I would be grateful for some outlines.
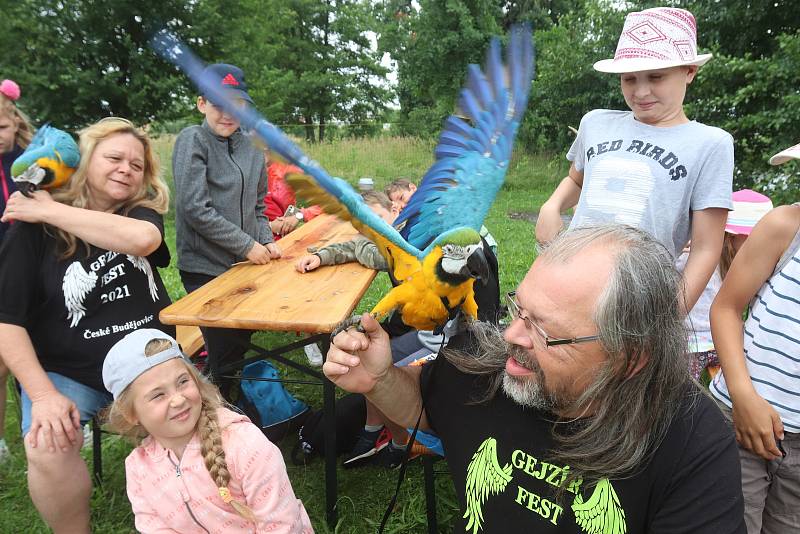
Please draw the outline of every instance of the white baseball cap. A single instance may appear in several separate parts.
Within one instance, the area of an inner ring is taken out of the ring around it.
[[[109,351],[103,363],[102,375],[105,388],[117,399],[127,386],[146,371],[160,364],[175,358],[184,358],[188,361],[182,352],[176,340],[167,334],[157,329],[139,329],[128,334],[116,343]],[[151,340],[162,339],[170,341],[170,346],[162,351],[150,356],[145,355],[145,347]]]

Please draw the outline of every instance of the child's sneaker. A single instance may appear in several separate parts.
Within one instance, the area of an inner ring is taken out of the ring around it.
[[[407,451],[407,446],[402,448],[395,446],[393,442],[389,442],[387,446],[376,454],[373,463],[380,466],[391,469],[398,468],[402,463]]]
[[[429,448],[416,441],[403,447],[398,447],[392,442],[375,456],[374,463],[387,468],[394,469],[400,466],[407,451],[407,447],[411,447],[408,458],[409,462],[423,455],[431,455],[435,454]]]
[[[385,427],[380,430],[371,432],[362,429],[360,434],[356,443],[343,462],[343,467],[348,468],[355,467],[364,463],[384,449],[388,446],[391,439],[388,431]]]
[[[4,439],[0,439],[0,464],[6,461],[10,458],[10,452]]]
[[[304,345],[304,351],[308,360],[310,365],[314,367],[318,367],[322,366],[323,362],[323,356],[320,349],[315,342],[314,344]]]

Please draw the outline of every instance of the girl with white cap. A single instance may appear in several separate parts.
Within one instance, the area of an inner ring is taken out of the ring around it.
[[[719,260],[727,211],[732,207],[733,139],[726,131],[688,120],[683,108],[687,87],[694,79],[699,67],[710,59],[711,54],[697,54],[695,19],[689,11],[671,8],[656,8],[628,14],[614,58],[594,63],[597,71],[620,74],[622,95],[631,111],[594,110],[583,116],[577,137],[566,156],[571,162],[569,173],[541,209],[536,229],[538,242],[549,242],[562,228],[561,213],[577,205],[570,228],[599,223],[623,223],[645,230],[661,242],[676,258],[691,237],[693,245],[684,273],[686,310],[690,310],[704,289]]]
[[[800,532],[800,389],[800,312],[800,203],[775,208],[758,222],[736,256],[711,308],[711,327],[722,370],[711,383],[710,390],[714,397],[732,410],[733,423],[740,448],[742,483],[745,506],[745,520],[749,534]],[[769,163],[778,164],[800,157],[800,144],[773,156]],[[748,312],[746,321],[742,320],[744,310]]]
[[[103,382],[114,398],[108,416],[110,427],[126,436],[143,439],[125,461],[127,493],[134,513],[136,531],[144,533],[238,533],[309,534],[313,532],[306,510],[293,492],[280,451],[247,417],[227,409],[218,389],[199,373],[183,355],[175,339],[157,329],[139,329],[125,336],[110,349],[103,364]]]

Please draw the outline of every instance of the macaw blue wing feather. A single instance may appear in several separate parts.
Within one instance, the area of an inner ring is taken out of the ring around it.
[[[359,194],[345,181],[331,176],[315,161],[308,156],[277,127],[269,122],[252,106],[240,106],[222,88],[219,77],[215,78],[213,73],[204,73],[205,64],[193,54],[189,48],[170,32],[162,30],[153,37],[151,44],[158,53],[181,69],[197,86],[201,94],[206,95],[211,101],[220,103],[225,111],[238,119],[244,129],[248,130],[260,138],[268,147],[289,162],[299,167],[314,183],[308,185],[307,189],[314,198],[333,209],[339,215],[381,236],[405,252],[418,258],[423,258],[423,252],[411,245],[393,228],[368,208]]]
[[[466,83],[460,94],[459,105],[462,116],[454,115],[445,120],[444,128],[434,152],[436,160],[426,173],[414,194],[395,222],[401,233],[413,246],[423,249],[440,235],[454,228],[461,227],[479,229],[504,180],[509,165],[514,139],[525,111],[533,74],[534,55],[530,26],[518,26],[512,29],[504,66],[502,59],[499,40],[493,39],[489,48],[484,71],[475,65],[469,65]]]

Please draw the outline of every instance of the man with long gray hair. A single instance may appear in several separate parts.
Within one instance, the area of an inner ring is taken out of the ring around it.
[[[364,393],[386,416],[406,426],[413,426],[422,412],[420,428],[432,430],[441,437],[464,516],[456,532],[518,532],[614,534],[677,532],[726,534],[745,532],[738,455],[733,432],[714,403],[690,381],[685,362],[686,335],[679,299],[682,294],[679,276],[666,249],[642,231],[618,225],[574,230],[556,239],[540,254],[516,292],[508,296],[514,319],[504,332],[484,323],[473,323],[468,336],[454,340],[435,362],[416,369],[392,367],[388,338],[368,314],[361,318],[366,334],[350,331],[337,335],[324,366],[325,375],[345,390]]]

